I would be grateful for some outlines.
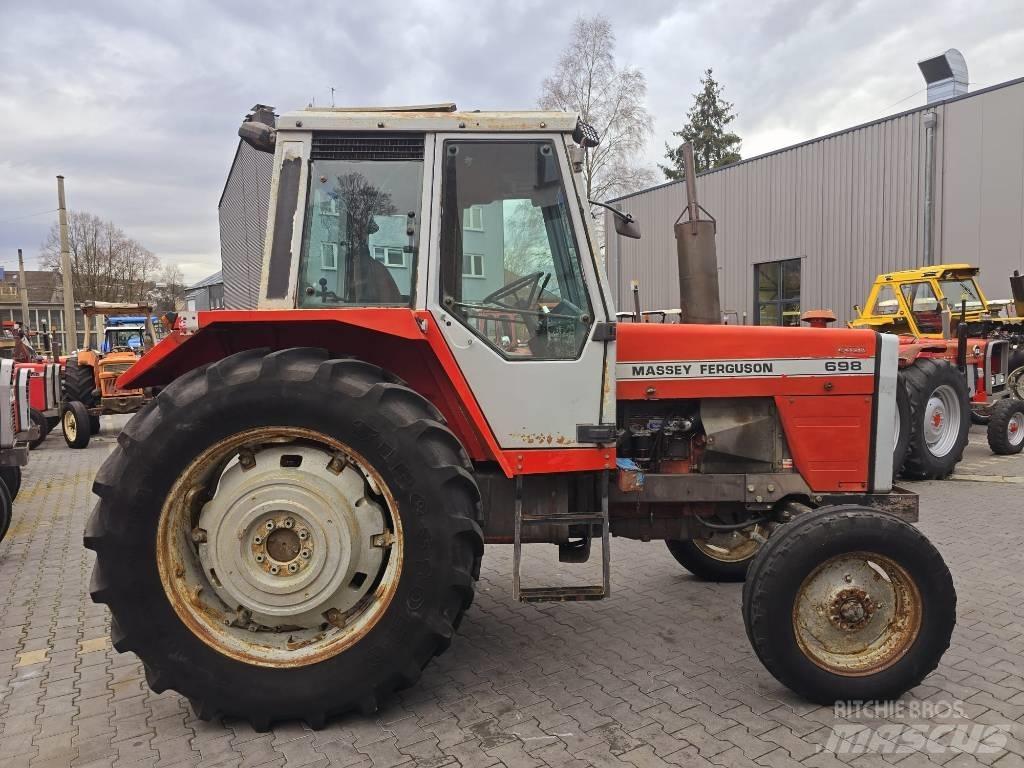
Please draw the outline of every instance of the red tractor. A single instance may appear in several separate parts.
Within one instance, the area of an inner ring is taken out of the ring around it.
[[[314,109],[244,122],[240,134],[256,149],[274,153],[275,166],[258,311],[180,312],[173,332],[117,380],[119,388],[164,387],[128,424],[93,484],[99,500],[85,531],[85,544],[97,553],[91,596],[110,607],[114,648],[139,654],[153,690],[175,689],[189,698],[199,717],[243,717],[261,731],[277,720],[299,718],[317,727],[341,711],[374,712],[393,691],[413,685],[430,659],[446,650],[473,598],[485,543],[513,545],[512,593],[521,601],[595,600],[610,596],[610,537],[665,540],[683,564],[716,578],[746,578],[742,614],[754,652],[777,679],[812,702],[896,697],[923,680],[947,648],[955,620],[955,591],[943,558],[916,528],[918,497],[892,486],[898,356],[896,338],[869,330],[764,328],[653,323],[617,324],[580,174],[597,133],[572,114],[463,112],[441,105],[406,109]],[[601,543],[601,583],[529,586],[521,576],[523,544],[554,544],[563,563],[587,561],[594,539]],[[628,214],[618,213],[616,231],[639,236]],[[687,546],[722,534],[716,546]],[[747,541],[765,541],[753,560]]]
[[[966,445],[970,420],[987,425],[989,447],[997,454],[1017,454],[1024,448],[1024,405],[1016,384],[1024,377],[1023,318],[998,316],[1006,302],[988,302],[977,282],[978,268],[965,264],[945,264],[878,275],[862,311],[858,306],[858,317],[849,324],[854,328],[867,328],[894,334],[899,338],[901,381],[899,411],[901,425],[894,466],[910,477],[941,478],[951,474]]]
[[[29,456],[29,445],[39,437],[39,429],[32,419],[29,402],[29,385],[31,373],[26,369],[18,369],[12,359],[0,359],[0,409],[0,541],[6,536],[12,520],[13,504],[21,487],[21,467],[27,464]]]

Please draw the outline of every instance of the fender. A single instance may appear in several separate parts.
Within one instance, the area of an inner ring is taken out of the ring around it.
[[[263,348],[275,350],[301,346],[322,347],[334,356],[354,356],[394,373],[439,409],[474,461],[496,461],[508,477],[513,475],[514,458],[500,449],[476,400],[429,313],[403,308],[363,308],[334,310],[217,310],[197,313],[196,330],[178,327],[116,380],[119,388],[163,386],[192,370],[244,350]]]

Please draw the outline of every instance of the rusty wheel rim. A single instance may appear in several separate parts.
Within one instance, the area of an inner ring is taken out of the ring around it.
[[[362,456],[346,445],[316,431],[287,427],[246,430],[211,446],[190,464],[175,483],[161,511],[157,534],[157,566],[164,590],[177,615],[199,639],[222,654],[259,667],[296,667],[316,663],[339,654],[363,638],[382,618],[396,591],[401,571],[404,540],[396,503],[381,475]]]
[[[890,558],[873,553],[853,552],[835,556],[818,566],[801,584],[793,607],[792,624],[797,643],[804,655],[816,665],[832,673],[847,676],[863,676],[875,673],[896,663],[912,646],[920,631],[922,619],[922,604],[918,587],[905,569]]]
[[[717,531],[705,538],[693,539],[694,546],[706,556],[719,562],[732,563],[745,561],[753,557],[761,547],[762,541],[768,537],[768,531],[765,526],[757,524],[738,531],[726,532]]]

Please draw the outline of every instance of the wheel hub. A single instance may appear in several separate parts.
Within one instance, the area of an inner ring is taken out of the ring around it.
[[[888,558],[879,555],[855,552],[834,557],[822,564],[805,579],[797,595],[793,611],[793,625],[798,644],[806,656],[820,667],[838,674],[854,676],[870,674],[888,666],[901,657],[914,641],[921,626],[921,609],[920,596],[916,586],[904,569]]]
[[[253,430],[227,438],[197,457],[171,490],[161,516],[157,553],[161,580],[176,612],[198,637],[228,656],[263,666],[302,666],[336,654],[362,637],[380,618],[395,593],[401,571],[403,539],[395,502],[381,476],[350,448],[317,433],[284,427]]]
[[[958,436],[961,415],[959,411],[960,405],[956,392],[948,385],[941,385],[934,390],[927,400],[924,416],[924,437],[929,451],[935,456],[945,456],[954,448]]]
[[[1017,412],[1009,420],[1007,428],[1008,438],[1010,445],[1015,447],[1021,444],[1024,439],[1024,414]]]

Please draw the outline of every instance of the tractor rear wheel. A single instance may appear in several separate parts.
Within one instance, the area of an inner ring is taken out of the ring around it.
[[[987,429],[987,439],[991,450],[997,455],[1011,455],[1019,453],[1024,449],[1024,401],[1013,399],[1003,399],[995,404],[991,409],[992,416]]]
[[[910,444],[912,429],[910,398],[907,389],[902,382],[898,382],[896,394],[896,417],[894,441],[893,474],[894,479],[902,473]]]
[[[483,549],[479,493],[467,455],[434,406],[379,368],[353,359],[330,359],[323,349],[249,350],[192,371],[172,383],[129,422],[93,485],[99,501],[88,523],[84,544],[98,553],[92,583],[92,599],[110,606],[114,648],[135,653],[143,660],[149,685],[156,692],[171,688],[188,697],[199,718],[234,717],[265,731],[275,720],[302,719],[319,729],[329,717],[354,709],[371,714],[393,691],[413,685],[430,659],[445,650],[472,600]]]
[[[0,479],[0,542],[4,539],[10,527],[13,515],[13,494],[8,488],[3,479]]]
[[[947,360],[920,358],[900,372],[900,379],[907,390],[911,413],[910,443],[903,467],[903,475],[915,479],[942,479],[950,476],[961,459],[968,441],[970,404],[965,377]]]
[[[1020,400],[1024,400],[1024,346],[1021,346],[1011,352],[1008,365],[1007,385],[1010,397]]]
[[[22,483],[22,471],[20,466],[13,465],[7,466],[0,466],[0,480],[2,480],[7,488],[13,500],[16,500]]]
[[[91,408],[98,405],[94,372],[93,367],[79,365],[76,359],[70,359],[66,362],[62,384],[62,393],[64,402],[79,401],[85,404],[86,408]]]
[[[713,531],[705,538],[686,540],[666,540],[667,547],[677,562],[701,580],[716,582],[742,582],[746,577],[748,568],[769,533],[766,525],[753,525],[738,531]]]
[[[821,705],[841,700],[889,700],[916,686],[937,666],[950,641],[955,622],[956,595],[949,569],[935,548],[916,528],[889,514],[858,506],[835,506],[809,513],[777,529],[752,564],[743,593],[743,615],[747,634],[758,657],[773,676],[800,696]]]
[[[74,449],[83,449],[88,446],[91,434],[90,429],[90,416],[83,402],[74,400],[66,403],[62,416],[62,430],[67,445]]]

